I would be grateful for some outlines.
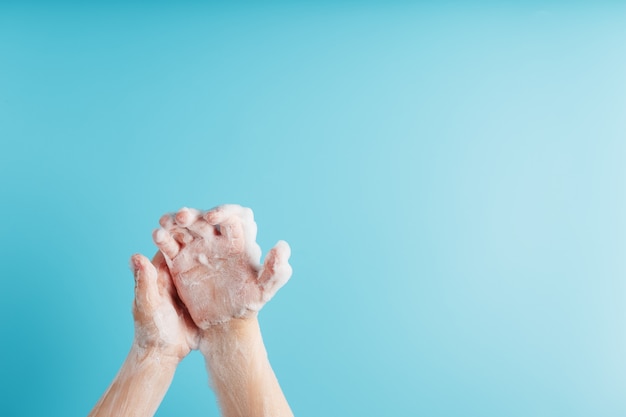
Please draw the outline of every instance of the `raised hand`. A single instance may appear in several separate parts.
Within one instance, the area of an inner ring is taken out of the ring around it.
[[[145,256],[138,254],[132,256],[131,263],[135,278],[135,298],[133,306],[133,314],[135,322],[135,343],[137,347],[149,349],[181,360],[193,349],[197,348],[199,336],[199,331],[189,316],[184,306],[178,297],[162,254],[158,252],[151,263]]]
[[[163,254],[179,295],[197,326],[202,329],[237,318],[247,317],[255,314],[290,278],[292,270],[288,262],[290,251],[289,245],[281,240],[268,252],[264,264],[260,264],[261,251],[256,241],[257,228],[253,218],[252,210],[236,205],[223,205],[206,212],[184,208],[175,213],[163,216],[160,221],[162,228],[155,230],[153,239]]]
[[[129,354],[117,375],[90,413],[89,417],[126,416],[149,417],[153,416],[162,400],[171,382],[178,364],[191,350],[197,348],[200,341],[200,330],[194,325],[185,308],[178,298],[164,259],[159,251],[151,263],[145,256],[137,254],[131,258],[131,264],[135,277],[135,298],[133,306],[133,313],[135,324],[135,337]]]

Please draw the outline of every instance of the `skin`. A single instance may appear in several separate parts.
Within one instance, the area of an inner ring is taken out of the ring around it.
[[[114,380],[90,413],[89,417],[120,416],[153,416],[162,400],[172,380],[177,365],[191,350],[198,347],[200,334],[177,295],[164,259],[161,253],[157,253],[152,262],[145,257],[138,254],[130,258],[135,278],[135,297],[133,305],[133,313],[135,325],[135,336],[128,356]]]
[[[212,384],[225,417],[262,416],[280,417],[293,415],[268,360],[256,314],[290,278],[292,270],[288,262],[290,250],[286,242],[280,241],[268,253],[263,264],[260,263],[261,250],[256,243],[256,227],[251,210],[237,205],[223,205],[206,212],[185,208],[173,214],[163,216],[160,221],[162,228],[155,231],[152,237],[163,254],[177,291],[199,331],[199,347],[205,358]]]

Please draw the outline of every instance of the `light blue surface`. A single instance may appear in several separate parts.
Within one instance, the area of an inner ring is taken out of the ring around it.
[[[21,6],[0,5],[0,215],[2,219],[0,317],[2,323],[0,409],[3,416],[85,416],[118,371],[132,340],[130,254],[155,252],[150,235],[161,213],[186,206],[208,208],[221,203],[239,203],[254,208],[264,252],[281,238],[292,245],[293,278],[260,314],[270,359],[297,416],[569,416],[626,416],[626,8],[617,2],[589,6],[552,2],[512,7],[493,2],[412,6],[401,2],[326,2],[305,5],[241,3],[235,6],[165,5],[48,5],[42,2]],[[196,352],[182,363],[158,416],[217,416],[201,357]]]

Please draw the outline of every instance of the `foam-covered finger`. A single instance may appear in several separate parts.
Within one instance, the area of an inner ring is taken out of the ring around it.
[[[226,204],[214,208],[210,210],[206,213],[204,217],[209,223],[213,225],[217,225],[223,223],[228,218],[237,216],[242,217],[252,213],[250,209],[234,204]]]
[[[171,229],[175,224],[174,215],[175,214],[169,213],[165,213],[159,220],[159,222],[160,226],[167,230]]]
[[[186,207],[183,207],[178,211],[174,217],[176,224],[182,227],[187,227],[203,217],[204,213],[199,210],[195,209],[191,209]]]
[[[206,222],[219,228],[219,232],[222,236],[221,238],[223,243],[227,248],[229,252],[239,253],[245,248],[245,237],[243,222],[243,216],[246,216],[246,210],[250,210],[237,205],[222,205],[207,212],[205,216]]]
[[[153,264],[144,256],[139,254],[136,254],[131,257],[131,262],[135,279],[135,302],[138,310],[144,312],[148,312],[154,308],[158,304],[159,294],[157,279],[157,271]]]
[[[150,262],[156,267],[157,275],[157,280],[160,293],[163,294],[167,293],[172,294],[176,293],[174,288],[169,268],[166,260],[163,254],[159,249],[156,253]]]
[[[179,253],[180,249],[180,245],[172,236],[167,230],[162,228],[156,229],[153,233],[153,241],[165,256],[166,258],[173,259]]]
[[[259,283],[266,292],[269,297],[270,297],[281,287],[288,281],[292,274],[292,269],[288,262],[291,252],[289,245],[284,241],[279,241],[268,253],[265,259],[261,273],[259,277]]]
[[[219,224],[221,233],[226,242],[227,246],[229,247],[230,251],[237,253],[243,251],[245,244],[245,238],[243,226],[240,217],[231,217]]]
[[[194,213],[191,212],[191,209],[183,208],[179,212],[166,214],[161,217],[159,222],[163,229],[165,229],[180,246],[189,243],[193,238],[188,232],[186,228],[178,223],[185,223],[189,221],[193,221]]]
[[[248,216],[243,217],[242,225],[244,234],[244,239],[250,244],[256,242],[257,230],[257,226],[253,219],[253,215],[251,214]]]
[[[207,240],[213,239],[218,233],[216,227],[210,224],[203,218],[199,218],[194,222],[187,226],[187,229],[194,234],[203,238]]]

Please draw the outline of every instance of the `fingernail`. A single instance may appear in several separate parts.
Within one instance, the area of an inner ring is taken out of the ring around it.
[[[188,220],[188,216],[189,212],[187,207],[182,207],[177,213],[175,217],[176,218],[176,222],[182,225],[186,224]]]

